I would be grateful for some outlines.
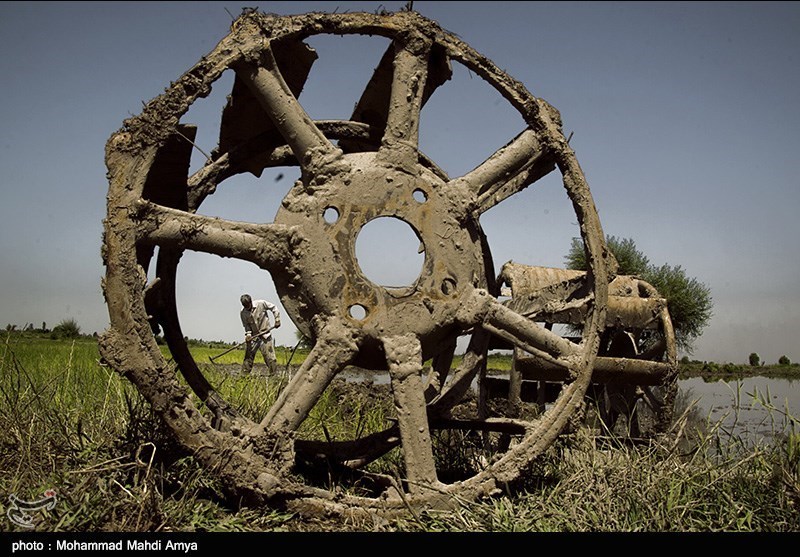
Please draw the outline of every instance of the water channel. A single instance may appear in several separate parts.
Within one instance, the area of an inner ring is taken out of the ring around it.
[[[753,440],[768,440],[779,433],[800,432],[800,380],[755,376],[738,379],[708,381],[699,377],[679,380],[679,398],[685,403],[695,402],[698,414],[707,420],[710,425],[719,427],[726,435]]]

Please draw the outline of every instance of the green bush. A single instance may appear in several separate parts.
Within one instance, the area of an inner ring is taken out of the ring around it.
[[[713,362],[708,362],[704,363],[702,371],[704,372],[711,373],[718,373],[719,371],[719,366],[717,363]]]
[[[729,374],[734,374],[739,372],[740,371],[739,366],[736,365],[732,363],[725,363],[722,368],[722,372]]]
[[[81,335],[79,326],[75,320],[71,318],[62,320],[50,333],[50,338],[55,340],[64,339],[70,339],[79,338]]]

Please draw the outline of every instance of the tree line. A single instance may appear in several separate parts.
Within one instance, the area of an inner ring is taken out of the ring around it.
[[[21,329],[17,329],[17,326],[13,324],[6,324],[6,333],[17,332],[39,336],[43,336],[55,340],[86,338],[96,338],[98,333],[87,334],[83,334],[79,325],[74,318],[68,318],[60,321],[56,326],[51,329],[48,328],[46,322],[42,322],[41,327],[37,328],[31,323],[26,323]]]

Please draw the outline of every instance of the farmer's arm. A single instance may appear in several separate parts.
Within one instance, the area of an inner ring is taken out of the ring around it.
[[[272,314],[274,319],[274,328],[280,327],[281,322],[280,317],[280,313],[276,305],[269,302],[267,302],[267,307]]]
[[[250,329],[249,323],[250,321],[249,316],[249,312],[243,311],[240,312],[240,316],[242,324],[245,330],[245,339],[249,342],[252,332]]]

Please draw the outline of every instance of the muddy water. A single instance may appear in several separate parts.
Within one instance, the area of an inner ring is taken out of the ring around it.
[[[706,382],[702,377],[679,380],[680,395],[687,401],[695,401],[699,412],[712,425],[717,424],[723,432],[732,436],[754,440],[768,440],[777,434],[800,430],[800,381],[778,378],[751,377],[729,381],[719,380]]]

